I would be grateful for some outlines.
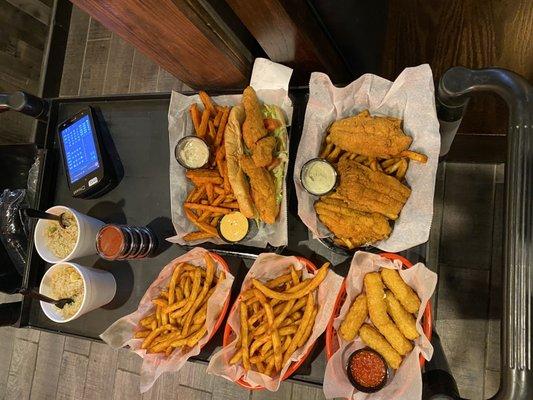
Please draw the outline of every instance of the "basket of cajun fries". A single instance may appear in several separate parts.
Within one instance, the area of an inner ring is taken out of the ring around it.
[[[386,251],[401,251],[427,241],[432,218],[434,185],[440,144],[439,127],[435,112],[432,74],[428,65],[405,69],[394,83],[368,73],[344,88],[335,88],[325,74],[313,73],[310,82],[310,96],[295,165],[294,178],[297,190],[299,215],[316,237],[320,238],[330,246],[353,252],[357,248],[373,246]]]
[[[248,389],[267,389],[276,392],[281,381],[292,375],[305,360],[311,351],[316,340],[325,329],[334,305],[334,299],[331,293],[337,293],[343,279],[329,270],[329,262],[318,269],[309,261],[298,257],[288,257],[271,254],[261,254],[248,273],[242,285],[241,293],[230,312],[224,333],[223,349],[213,356],[208,368],[208,372],[225,377]]]
[[[141,300],[137,311],[118,320],[101,335],[102,339],[114,348],[120,348],[126,346],[143,358],[143,365],[141,371],[141,392],[147,391],[162,373],[179,370],[191,356],[199,355],[201,349],[211,338],[221,325],[229,306],[231,287],[234,280],[224,259],[218,255],[201,248],[195,248],[182,256],[177,258],[164,267],[157,278],[150,286]]]
[[[173,93],[169,113],[169,132],[171,151],[170,169],[172,217],[177,235],[169,240],[182,244],[193,244],[208,241],[218,244],[236,243],[264,248],[269,243],[275,247],[287,244],[287,232],[285,180],[288,158],[288,146],[287,119],[293,107],[279,107],[286,103],[287,93],[283,91],[277,96],[262,96],[262,91],[249,86],[239,95],[232,95],[211,97],[201,90],[197,96],[189,96]],[[274,66],[286,68],[270,62]]]
[[[430,343],[432,330],[430,298],[435,290],[437,276],[420,263],[414,266],[406,259],[395,254],[383,253],[379,255],[360,251],[355,255],[337,298],[335,309],[326,331],[326,355],[328,359],[324,380],[324,392],[327,398],[338,397],[358,399],[375,392],[378,398],[390,398],[412,400],[421,398],[422,392],[420,367],[431,358],[433,349]],[[354,354],[363,351],[369,353],[369,358],[381,359],[384,369],[383,380],[379,386],[373,387],[369,383],[362,384],[357,380],[372,375],[372,368],[369,363],[357,365],[350,365]]]

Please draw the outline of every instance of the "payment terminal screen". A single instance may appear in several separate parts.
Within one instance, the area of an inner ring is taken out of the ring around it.
[[[84,116],[67,127],[60,132],[64,148],[64,151],[70,183],[74,183],[91,172],[99,168],[98,156],[94,137],[95,133],[92,131],[92,127],[88,116]]]

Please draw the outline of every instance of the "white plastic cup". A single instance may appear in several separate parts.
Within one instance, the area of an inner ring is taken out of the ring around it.
[[[97,254],[96,245],[96,237],[100,228],[105,225],[102,221],[78,212],[71,208],[63,206],[54,206],[45,211],[55,215],[59,215],[64,212],[68,211],[73,214],[78,226],[78,236],[74,247],[70,254],[62,259],[53,254],[47,245],[45,230],[50,221],[49,220],[39,219],[36,225],[34,233],[34,241],[36,249],[40,256],[47,262],[54,264],[67,261],[89,255]]]
[[[84,287],[84,293],[82,303],[77,312],[69,318],[65,319],[60,313],[56,306],[52,304],[40,301],[41,308],[46,316],[53,321],[59,323],[65,323],[73,320],[93,310],[101,307],[109,303],[114,297],[116,293],[116,281],[114,277],[111,273],[106,271],[83,266],[69,262],[62,262],[52,266],[47,270],[42,279],[39,290],[41,294],[54,298],[50,284],[51,274],[55,269],[70,266],[74,268],[80,275],[83,281]]]

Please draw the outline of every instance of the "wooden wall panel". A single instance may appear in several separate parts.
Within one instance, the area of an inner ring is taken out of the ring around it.
[[[226,0],[235,13],[241,20],[258,42],[271,60],[285,64],[295,69],[293,83],[307,84],[311,72],[318,71],[327,73],[334,82],[344,82],[349,79],[350,75],[347,65],[325,33],[306,0]]]
[[[221,27],[207,25],[197,10],[191,7],[190,2],[165,0],[72,0],[72,2],[137,48],[169,72],[191,87],[206,88],[242,87],[248,82],[252,63],[251,54],[237,44],[224,39]]]
[[[478,68],[494,66],[511,69],[533,82],[533,8],[530,0],[390,0],[386,42],[383,54],[382,75],[389,79],[394,79],[401,70],[408,66],[429,63],[433,70],[435,81],[450,67],[460,65],[472,68]],[[499,97],[489,94],[477,94],[472,99],[461,128],[462,132],[488,134],[504,134],[507,130],[507,111],[504,103]]]

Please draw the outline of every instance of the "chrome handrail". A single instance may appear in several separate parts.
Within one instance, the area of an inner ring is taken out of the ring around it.
[[[501,373],[500,388],[492,399],[497,400],[524,400],[533,399],[532,309],[533,295],[533,128],[533,88],[524,78],[510,71],[496,68],[473,70],[462,67],[453,67],[445,72],[440,81],[438,89],[438,102],[448,116],[454,115],[458,122],[466,109],[469,96],[474,92],[487,91],[499,94],[506,102],[509,108],[509,129],[507,138],[506,187],[506,209],[505,218],[503,306],[501,348]]]

